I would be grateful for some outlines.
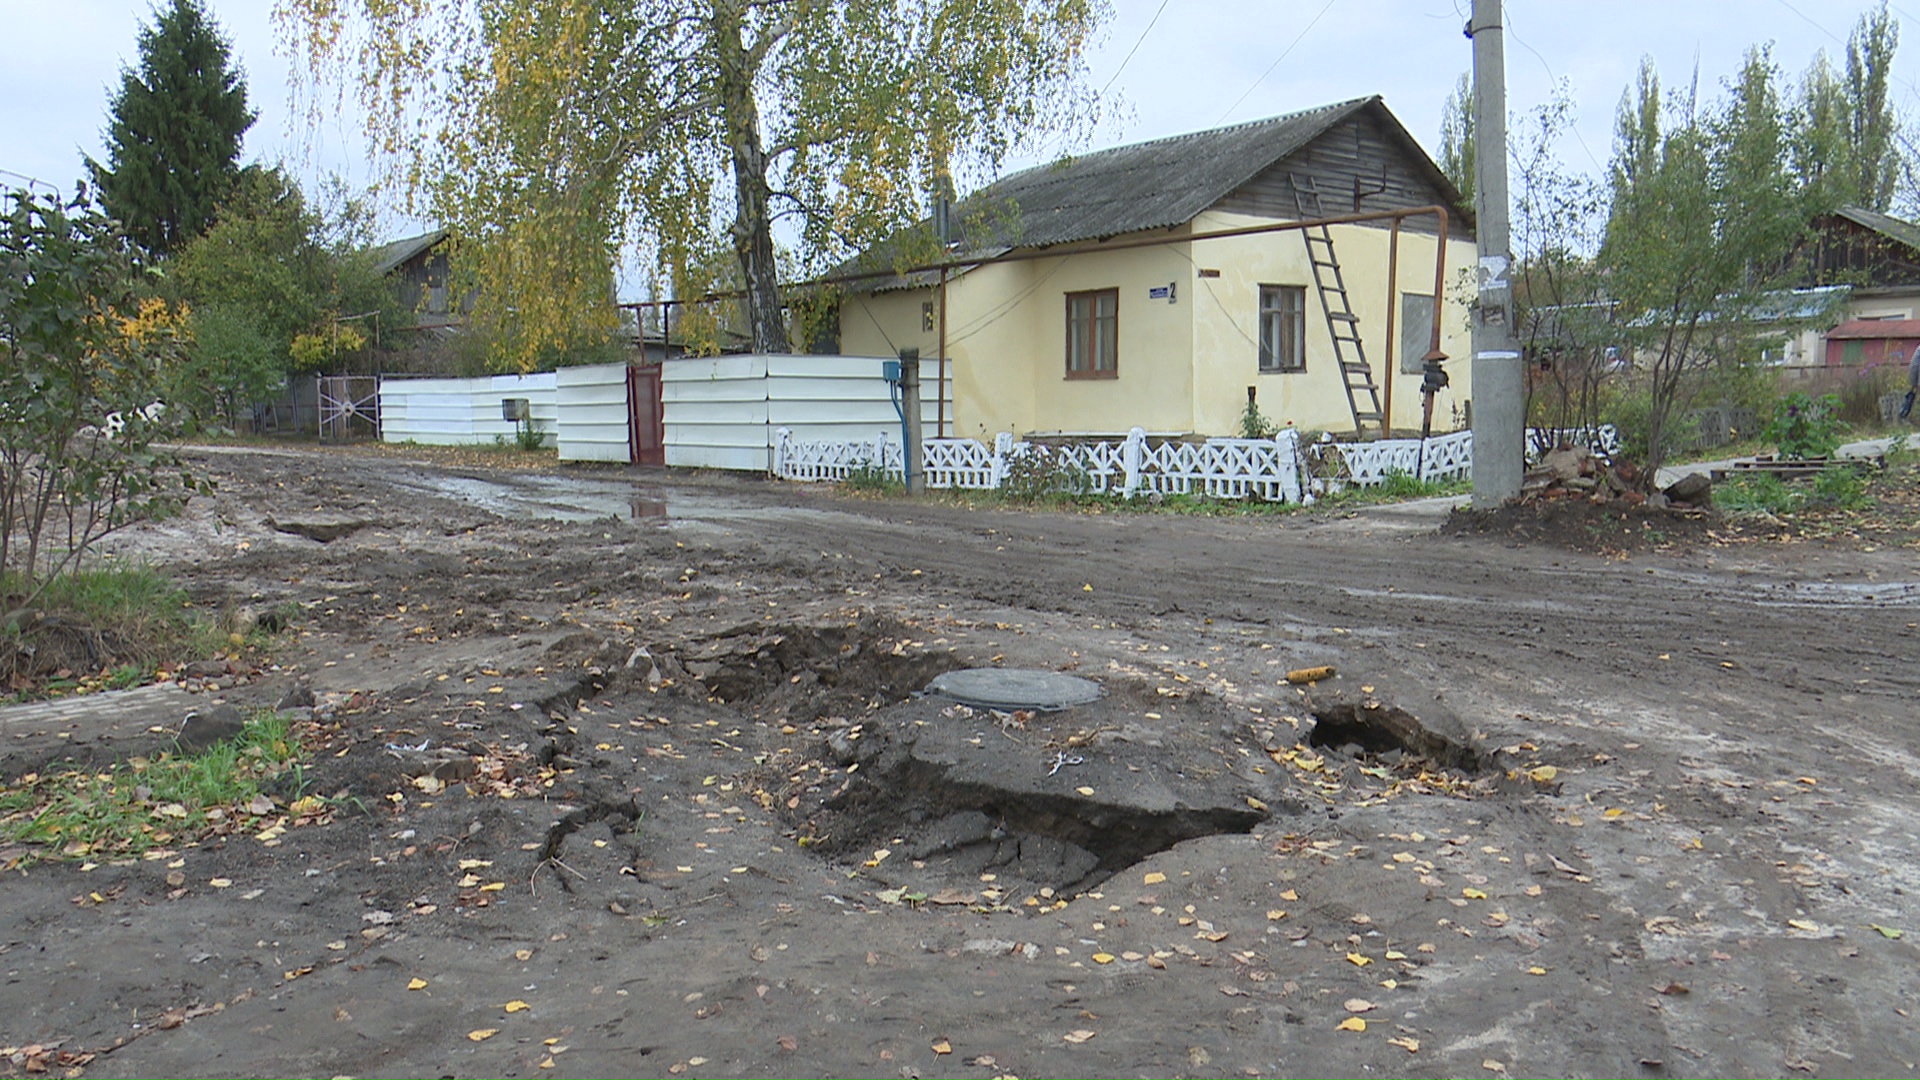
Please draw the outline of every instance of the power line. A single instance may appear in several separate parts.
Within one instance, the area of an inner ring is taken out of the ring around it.
[[[1141,46],[1167,7],[1168,0],[1163,0],[1136,42],[1123,59],[1120,65],[1102,88],[1100,93],[1102,97],[1113,84]]]
[[[1775,0],[1781,5],[1807,23],[1817,29],[1836,42],[1843,46],[1847,43],[1822,24],[1809,17],[1787,0]]]
[[[1519,38],[1513,29],[1512,13],[1510,9],[1505,12],[1506,30],[1507,35],[1535,56],[1539,61],[1553,83],[1558,83],[1560,78],[1544,55],[1527,42]],[[1567,126],[1577,142],[1596,169],[1603,174],[1607,171],[1584,141],[1577,124],[1571,124]]]
[[[1251,86],[1222,113],[1215,125],[1222,123],[1247,97],[1251,95],[1293,50],[1334,5],[1334,0],[1329,0],[1288,46]]]

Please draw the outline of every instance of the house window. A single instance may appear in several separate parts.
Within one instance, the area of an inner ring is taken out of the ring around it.
[[[1066,294],[1066,377],[1071,378],[1112,378],[1117,376],[1117,321],[1118,289],[1101,290]]]
[[[1305,372],[1305,289],[1301,286],[1262,285],[1260,289],[1259,332],[1259,370],[1263,372]]]
[[[1400,371],[1404,374],[1422,374],[1425,357],[1431,345],[1434,313],[1434,298],[1430,293],[1401,293]]]

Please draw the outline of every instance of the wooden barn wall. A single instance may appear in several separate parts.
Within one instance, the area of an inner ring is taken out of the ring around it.
[[[1263,171],[1217,204],[1215,209],[1269,218],[1292,219],[1299,218],[1291,176],[1310,176],[1321,196],[1323,213],[1330,216],[1424,206],[1447,202],[1437,187],[1424,178],[1375,117],[1362,112],[1332,128],[1300,150]],[[1408,218],[1402,226],[1406,231],[1433,234],[1437,222],[1430,216]],[[1450,234],[1457,239],[1472,239],[1472,234],[1458,213],[1449,215]],[[1356,189],[1364,193],[1357,205],[1354,196]]]

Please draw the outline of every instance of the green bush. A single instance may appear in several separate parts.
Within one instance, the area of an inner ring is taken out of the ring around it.
[[[1826,468],[1813,480],[1812,501],[1824,506],[1842,510],[1867,508],[1873,502],[1868,495],[1868,479],[1861,470],[1846,465],[1833,465]]]
[[[1092,478],[1083,470],[1067,462],[1062,454],[1044,445],[1034,445],[1009,459],[1001,490],[1004,497],[1017,502],[1033,502],[1056,496],[1081,496],[1092,491]]]
[[[1785,397],[1777,404],[1772,419],[1762,431],[1762,438],[1775,443],[1779,457],[1796,460],[1824,457],[1836,450],[1844,436],[1845,429],[1838,415],[1840,399],[1836,394],[1826,394],[1816,399],[1803,392],[1796,392]]]

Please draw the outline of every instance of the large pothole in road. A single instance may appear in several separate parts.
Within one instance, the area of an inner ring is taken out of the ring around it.
[[[746,706],[756,717],[788,719],[800,724],[822,718],[856,718],[874,709],[906,699],[934,677],[964,665],[949,649],[928,650],[910,627],[891,619],[869,615],[840,625],[746,624],[705,636],[682,647],[676,659],[717,701]]]
[[[1472,736],[1449,716],[1430,725],[1407,710],[1368,695],[1359,699],[1335,698],[1316,701],[1312,710],[1315,722],[1307,738],[1308,746],[1356,755],[1369,755],[1393,763],[1409,758],[1427,762],[1439,767],[1471,773],[1482,771],[1488,764],[1488,756],[1475,745]]]
[[[1122,869],[1186,839],[1249,831],[1266,819],[1280,789],[1276,777],[1254,771],[1259,758],[1236,747],[1247,728],[1214,698],[1155,698],[1150,691],[1125,691],[1079,708],[1055,713],[996,713],[928,696],[878,711],[830,733],[819,760],[789,776],[780,804],[804,844],[830,857],[863,865],[870,877],[931,892],[959,888],[991,897],[1049,889],[1060,892],[1089,888]]]

